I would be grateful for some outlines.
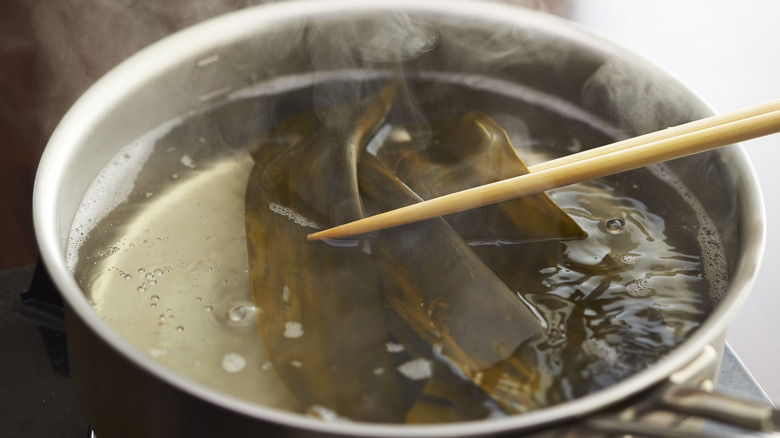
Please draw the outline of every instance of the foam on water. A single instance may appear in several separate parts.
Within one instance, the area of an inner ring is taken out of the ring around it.
[[[222,368],[228,373],[237,373],[241,371],[245,368],[247,364],[246,359],[242,355],[235,353],[229,353],[223,357],[222,362]]]
[[[349,420],[343,417],[339,416],[336,412],[321,405],[316,404],[309,407],[309,413],[325,422],[336,423],[343,423],[350,422]]]
[[[609,365],[613,366],[617,364],[620,356],[613,346],[610,345],[602,339],[592,338],[591,339],[587,339],[582,343],[582,347],[585,353],[602,359]]]
[[[411,380],[421,380],[429,378],[432,376],[432,362],[423,358],[416,358],[408,361],[398,366],[397,370],[405,377]]]
[[[629,254],[625,254],[621,256],[620,255],[619,261],[625,265],[631,266],[635,264],[637,260],[637,256],[635,255]]]
[[[295,212],[289,208],[278,204],[269,202],[269,209],[275,213],[282,215],[286,217],[294,222],[299,225],[306,227],[317,229],[321,229],[321,226],[315,222]]]
[[[78,251],[91,230],[107,215],[120,204],[127,200],[135,185],[135,181],[154,150],[157,140],[164,136],[176,126],[183,122],[184,118],[178,118],[163,124],[122,148],[114,158],[98,175],[88,188],[74,218],[69,237],[66,255],[66,262],[69,269],[73,271],[78,261]]]
[[[717,304],[723,296],[727,288],[729,280],[728,276],[726,252],[719,235],[718,229],[699,200],[666,164],[661,163],[653,166],[649,166],[648,170],[675,190],[693,208],[700,226],[697,232],[697,241],[702,252],[702,271],[710,286],[708,293],[711,301]]]
[[[404,349],[404,345],[399,343],[397,343],[387,342],[385,346],[386,346],[387,351],[391,353],[398,353],[403,351]]]
[[[285,326],[284,336],[287,338],[297,338],[302,337],[304,333],[303,328],[301,323],[293,321],[286,321]]]
[[[184,166],[189,168],[192,169],[196,168],[196,167],[192,159],[192,158],[185,154],[181,157],[180,161]]]
[[[647,297],[651,295],[653,291],[652,287],[647,278],[641,278],[630,282],[626,284],[626,290],[631,296],[638,297]]]

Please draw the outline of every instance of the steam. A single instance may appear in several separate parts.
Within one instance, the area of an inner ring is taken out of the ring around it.
[[[436,47],[439,38],[437,30],[430,24],[414,19],[399,11],[389,11],[381,16],[359,17],[348,22],[339,18],[313,21],[307,35],[307,44],[315,76],[327,74],[336,70],[357,72],[367,80],[379,70],[389,71],[402,84],[394,111],[403,113],[405,117],[420,120],[424,118],[408,88],[404,84],[403,62],[415,59]],[[331,127],[348,129],[349,115],[342,113],[339,109],[344,103],[361,101],[373,91],[366,88],[366,81],[314,81],[318,84],[314,89],[313,104],[324,124]]]
[[[55,2],[26,2],[30,25],[37,41],[39,55],[34,74],[36,118],[41,121],[42,138],[47,138],[70,105],[94,82],[116,64],[147,45],[187,26],[217,15],[265,2],[270,0],[213,0],[156,2],[152,0],[63,0]],[[388,11],[383,17],[361,17],[348,26],[340,16],[330,20],[314,20],[302,42],[308,46],[315,71],[393,69],[399,76],[402,63],[412,60],[429,51],[438,44],[440,29],[402,13]],[[483,32],[465,34],[459,24],[445,31],[462,48],[456,48],[459,52],[482,55],[467,60],[485,68],[495,68],[506,62],[516,62],[520,58],[528,62],[558,56],[547,48],[542,47],[525,35],[504,31],[488,35]],[[344,82],[316,88],[313,104],[320,109],[331,108],[338,102],[358,102],[372,91],[362,86]],[[515,0],[506,2],[527,7],[561,13],[564,3],[535,0]],[[402,88],[402,109],[414,120],[423,118],[406,89]],[[325,123],[339,123],[324,109],[321,114]],[[291,46],[295,41],[280,41],[280,46]]]
[[[586,82],[582,90],[582,102],[584,107],[598,114],[603,112],[608,120],[619,123],[619,127],[630,135],[638,135],[681,124],[697,118],[701,113],[701,109],[692,107],[690,100],[680,97],[687,93],[683,87],[671,78],[656,74],[639,59],[630,60],[613,58],[604,63]]]
[[[564,44],[554,44],[547,38],[541,37],[532,29],[511,26],[495,27],[489,32],[485,32],[484,23],[460,22],[442,29],[442,39],[446,38],[449,43],[447,51],[464,65],[465,69],[481,73],[498,71],[508,66],[521,65],[547,65],[555,67],[562,66],[568,58],[570,47]]]
[[[343,66],[344,60],[357,66],[360,61],[368,63],[393,63],[413,59],[435,47],[437,40],[437,33],[433,26],[425,22],[413,19],[403,12],[392,11],[378,17],[366,17],[347,24],[342,21],[320,21],[313,23],[310,41],[311,46],[316,49],[313,53],[314,64],[320,67],[327,67],[335,61]],[[333,50],[320,51],[316,43],[323,39]]]
[[[147,45],[189,25],[226,12],[256,4],[263,0],[201,0],[192,2],[183,0],[162,2],[133,0],[63,0],[54,2],[25,2],[40,53],[34,77],[39,95],[37,104],[44,134],[47,138],[69,106],[94,82],[116,64]]]

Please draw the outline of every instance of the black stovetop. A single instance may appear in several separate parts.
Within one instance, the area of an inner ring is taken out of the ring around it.
[[[3,353],[3,358],[0,362],[0,436],[31,438],[87,438],[91,435],[87,422],[79,408],[75,389],[70,379],[66,341],[62,316],[61,301],[46,277],[33,267],[0,271],[0,349]],[[727,346],[722,363],[718,387],[720,391],[736,394],[762,403],[771,404],[769,399],[732,350]]]
[[[89,437],[89,429],[86,421],[78,406],[76,394],[70,379],[65,334],[61,311],[57,312],[56,303],[51,306],[36,299],[22,300],[22,292],[29,290],[35,267],[30,267],[0,272],[0,351],[4,352],[0,364],[0,436],[14,437],[47,438],[63,437],[84,438]]]

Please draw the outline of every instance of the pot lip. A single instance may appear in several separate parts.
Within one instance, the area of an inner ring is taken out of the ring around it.
[[[542,426],[585,415],[604,408],[650,388],[690,362],[702,350],[724,332],[726,323],[731,320],[742,303],[754,281],[765,243],[764,205],[755,173],[743,148],[738,145],[718,151],[745,165],[740,169],[743,186],[740,197],[751,196],[746,202],[755,208],[759,224],[749,237],[756,243],[741,259],[724,299],[692,336],[663,359],[644,370],[596,393],[561,404],[514,416],[463,423],[420,426],[355,423],[328,423],[305,416],[247,402],[192,381],[169,370],[124,340],[93,310],[67,266],[63,252],[66,243],[61,235],[57,187],[67,183],[64,170],[73,164],[69,154],[100,119],[96,114],[116,104],[149,76],[149,65],[158,70],[166,67],[159,59],[183,59],[183,54],[202,53],[203,47],[195,48],[191,41],[203,41],[203,35],[209,35],[211,46],[244,34],[249,25],[351,11],[374,11],[378,9],[403,9],[434,13],[469,13],[482,19],[541,27],[555,34],[574,37],[599,50],[638,59],[636,55],[561,18],[512,5],[468,0],[377,0],[370,2],[339,0],[324,2],[313,0],[300,0],[262,5],[233,12],[202,22],[162,39],[127,59],[93,85],[66,114],[56,129],[44,151],[35,181],[33,211],[36,236],[44,264],[71,310],[105,342],[137,366],[178,389],[223,408],[255,418],[295,428],[347,435],[397,436],[466,436],[496,433]],[[127,83],[127,72],[132,72],[135,82]]]

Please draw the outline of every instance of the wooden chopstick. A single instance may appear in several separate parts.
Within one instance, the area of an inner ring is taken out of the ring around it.
[[[307,235],[307,240],[337,239],[393,227],[492,204],[592,179],[599,178],[698,153],[780,131],[780,99],[622,141],[532,166],[528,174],[442,196]]]
[[[690,133],[724,124],[741,120],[775,111],[780,110],[780,98],[752,106],[690,122],[685,124],[653,132],[573,154],[551,160],[529,167],[529,172],[535,172],[582,160],[648,143],[671,138],[677,136]]]

